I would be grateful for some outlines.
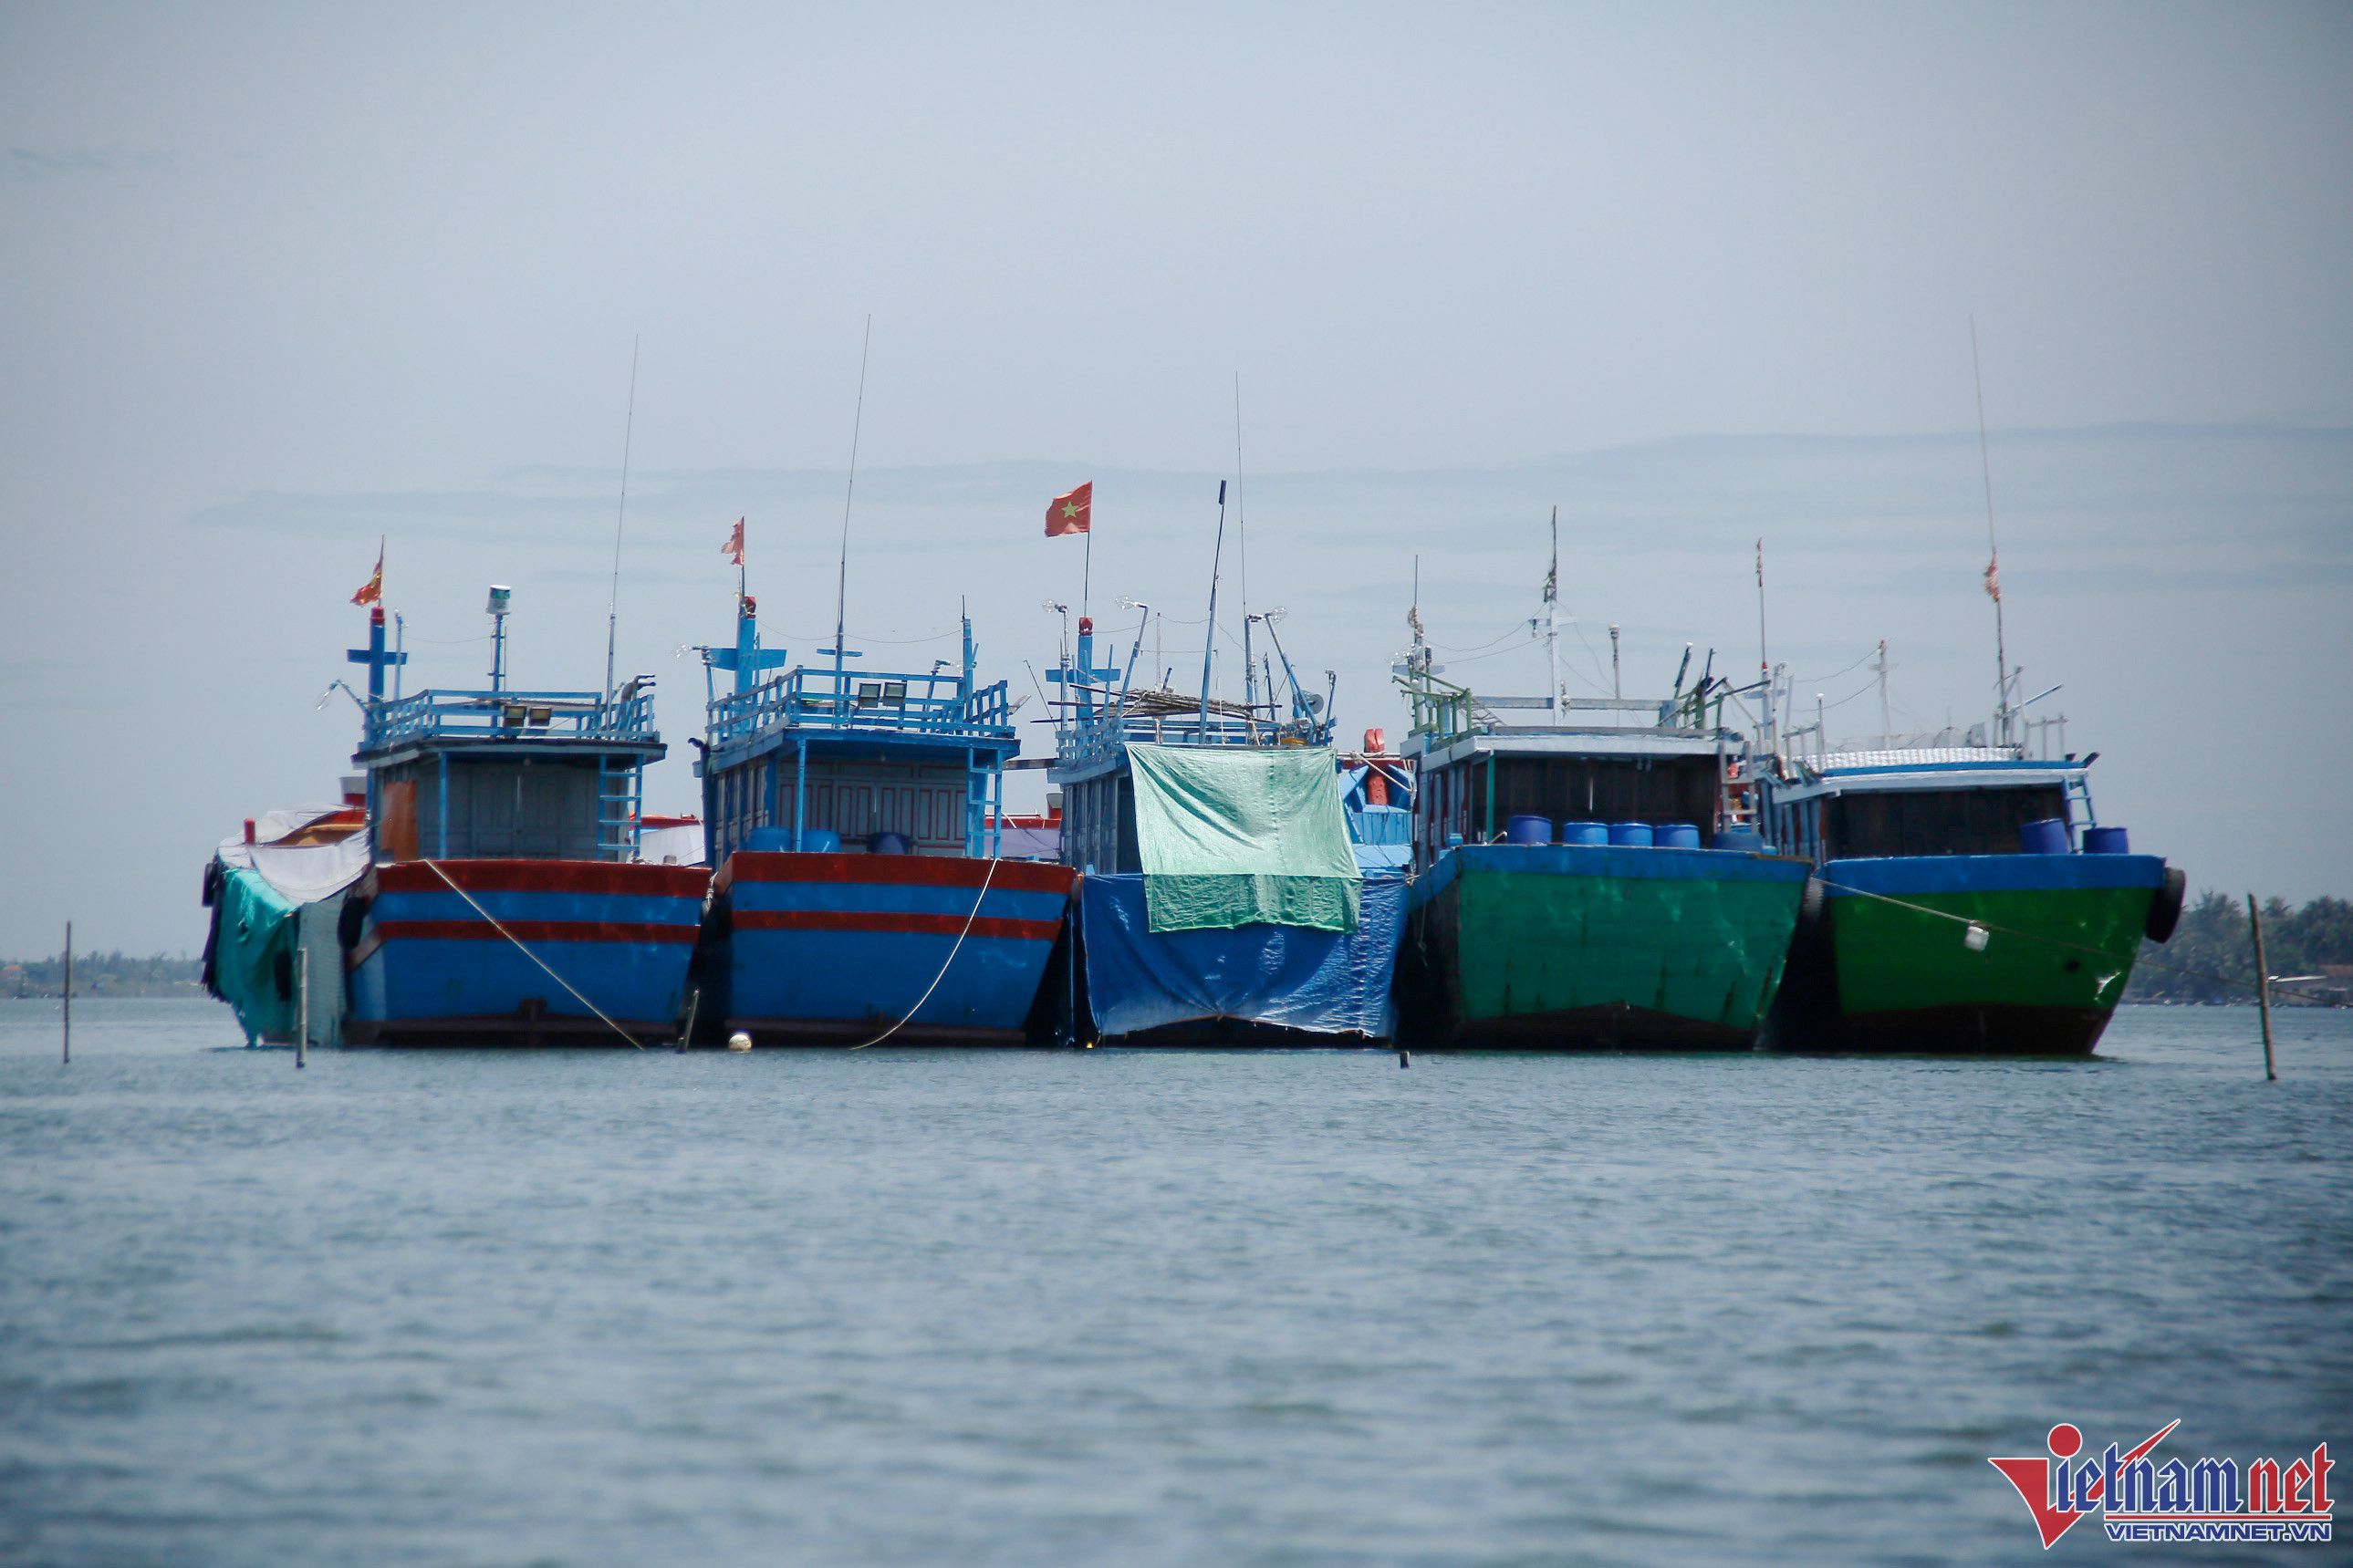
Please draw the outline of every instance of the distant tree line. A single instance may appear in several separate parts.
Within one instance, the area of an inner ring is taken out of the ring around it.
[[[75,995],[148,996],[202,994],[202,961],[184,955],[174,957],[160,952],[143,958],[118,952],[75,953],[73,980]],[[63,986],[63,954],[43,958],[0,963],[0,997],[59,995]]]
[[[2252,1005],[2256,999],[2254,954],[2245,899],[2208,889],[2185,910],[2169,942],[2162,945],[2145,941],[2126,994],[2126,1001]],[[2274,1003],[2295,1005],[2316,998],[2353,1004],[2353,901],[2323,897],[2295,909],[2277,897],[2262,903],[2262,921],[2269,971],[2275,975],[2322,975],[2321,980],[2274,990]]]

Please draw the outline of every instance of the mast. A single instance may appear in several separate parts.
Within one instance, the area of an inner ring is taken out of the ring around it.
[[[1761,536],[1757,540],[1756,570],[1758,606],[1760,661],[1760,677],[1764,689],[1762,702],[1762,730],[1767,751],[1778,752],[1778,737],[1774,731],[1773,683],[1767,637],[1764,563]]]
[[[1546,616],[1546,647],[1548,674],[1546,708],[1553,715],[1553,722],[1559,725],[1562,687],[1558,675],[1557,658],[1557,507],[1556,503],[1551,513],[1551,559],[1544,591]]]
[[[615,688],[615,654],[620,555],[634,415],[634,387],[638,366],[639,339],[633,335],[632,358],[625,437],[624,460],[617,516],[611,596],[608,605],[608,639],[605,701],[610,704]]]
[[[844,626],[846,597],[846,566],[848,536],[860,437],[862,427],[862,402],[871,342],[871,313],[867,316],[861,348],[861,364],[853,423],[853,435],[838,572],[837,629],[833,651],[835,667],[835,696],[838,701],[844,696]]]
[[[1891,738],[1892,728],[1890,717],[1886,678],[1888,671],[1885,639],[1880,639],[1878,646],[1878,656],[1875,667],[1882,713],[1882,728],[1881,736],[1883,748]]]
[[[1210,684],[1216,627],[1215,610],[1221,551],[1227,488],[1226,481],[1220,480],[1218,500],[1219,519],[1216,544],[1213,553],[1213,572],[1208,604],[1208,617],[1200,698],[1198,729],[1201,743],[1208,744],[1208,723]]]
[[[1997,718],[2000,745],[2010,743],[2011,716],[1998,564],[1998,547],[1990,488],[1989,453],[1982,393],[1982,376],[1973,313],[1969,319],[1972,355],[1989,538],[1989,560],[1985,575],[1986,589],[1994,603],[1996,616],[1998,695]]]
[[[1245,643],[1245,708],[1254,711],[1256,676],[1250,655],[1250,616],[1247,585],[1247,540],[1246,510],[1243,490],[1243,467],[1241,408],[1238,371],[1235,375],[1236,464],[1235,489],[1235,507],[1238,535],[1238,572]],[[1272,702],[1272,690],[1270,683],[1269,700]]]

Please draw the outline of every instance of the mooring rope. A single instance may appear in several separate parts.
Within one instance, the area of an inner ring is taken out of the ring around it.
[[[432,868],[440,879],[500,934],[512,943],[567,992],[635,1048],[643,1050],[642,1045],[509,931],[434,861],[427,860],[423,863]]]
[[[948,972],[976,919],[993,879],[994,871],[1001,860],[992,859],[972,910],[947,957],[931,984],[905,1016],[877,1037],[849,1048],[862,1049],[882,1043],[912,1019],[926,1002]]]

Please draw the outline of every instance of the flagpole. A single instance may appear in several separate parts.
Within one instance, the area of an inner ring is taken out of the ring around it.
[[[624,458],[617,517],[611,595],[608,605],[608,633],[607,663],[605,700],[609,704],[615,689],[615,657],[618,585],[622,534],[634,418],[634,387],[638,366],[639,339],[633,334],[632,361],[625,435]]]
[[[1208,741],[1208,726],[1209,694],[1216,628],[1215,609],[1225,515],[1226,483],[1221,479],[1219,493],[1219,520],[1216,546],[1213,554],[1213,572],[1208,605],[1208,627],[1205,642],[1204,666],[1200,696],[1199,721],[1199,743],[1207,744]]]
[[[1994,600],[1997,624],[1998,720],[2001,744],[2010,742],[2009,680],[1998,573],[1998,545],[1990,489],[1989,453],[1983,401],[1981,369],[1973,313],[1969,321],[1977,407],[1980,434],[1981,470],[1983,479],[1989,547],[1989,562],[1987,577],[1988,591]]]

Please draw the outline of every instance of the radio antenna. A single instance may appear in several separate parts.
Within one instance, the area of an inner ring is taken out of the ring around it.
[[[842,529],[838,578],[836,637],[833,651],[836,668],[836,698],[841,697],[844,663],[844,636],[847,544],[860,437],[862,427],[862,402],[871,343],[871,313],[868,314],[862,341],[860,372],[853,423],[853,437]]]
[[[1981,461],[1989,534],[1989,560],[1985,577],[1986,590],[1994,601],[1997,626],[1998,721],[2001,744],[2009,743],[2010,733],[2010,691],[1998,564],[1998,546],[1990,487],[1989,450],[1988,446],[1978,340],[1972,313],[1969,321],[1978,418],[1979,424]]]
[[[615,688],[615,657],[618,586],[623,521],[625,518],[627,488],[634,418],[634,388],[638,367],[639,338],[633,334],[632,357],[625,436],[624,460],[617,516],[611,595],[608,605],[608,644],[605,700],[610,703]]]

